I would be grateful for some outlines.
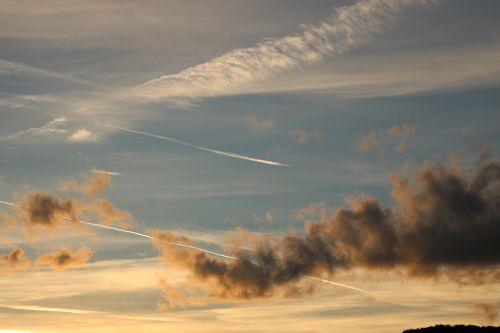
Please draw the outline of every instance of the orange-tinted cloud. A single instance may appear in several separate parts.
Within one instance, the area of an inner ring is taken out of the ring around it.
[[[92,254],[92,251],[88,248],[82,248],[75,250],[68,248],[64,248],[51,252],[45,253],[39,256],[35,261],[35,265],[49,266],[56,270],[64,270],[70,268],[81,267],[86,265]]]
[[[498,316],[498,307],[500,306],[500,302],[496,304],[494,303],[487,303],[481,302],[474,305],[475,309],[481,313],[489,324],[491,324],[495,322]]]
[[[74,179],[65,180],[60,182],[60,187],[61,191],[73,191],[80,192],[88,196],[94,196],[105,190],[110,187],[112,179],[110,173],[100,172],[95,172],[84,176],[84,182],[80,183]]]
[[[401,153],[406,150],[406,145],[408,137],[412,134],[416,132],[417,127],[412,124],[401,124],[393,126],[386,130],[376,132],[375,130],[371,132],[367,135],[360,138],[357,142],[355,146],[356,150],[362,152],[367,152],[375,150],[380,147],[382,143],[392,138],[398,138],[398,143],[395,149],[396,152]]]
[[[250,116],[244,119],[244,123],[247,127],[257,129],[269,130],[274,128],[275,126],[274,121],[273,123],[272,119],[266,118],[259,118],[255,113]]]
[[[395,207],[383,207],[379,201],[370,197],[351,198],[348,202],[350,207],[337,209],[331,216],[319,222],[307,223],[304,234],[291,233],[276,242],[265,239],[256,243],[251,251],[244,250],[236,251],[237,260],[222,260],[191,249],[173,246],[168,242],[187,242],[169,233],[158,233],[156,244],[166,259],[190,270],[194,279],[209,283],[213,288],[213,295],[225,298],[242,298],[269,297],[279,292],[283,294],[292,288],[296,288],[299,281],[306,276],[358,268],[403,271],[408,277],[427,278],[439,278],[447,276],[461,283],[481,284],[500,281],[500,244],[497,239],[500,232],[500,163],[482,159],[473,175],[455,166],[428,164],[416,172],[414,182],[394,177],[392,194],[396,202]]]
[[[30,263],[29,259],[25,255],[24,249],[18,248],[14,248],[8,253],[0,256],[0,272],[10,272],[28,267],[29,267]]]

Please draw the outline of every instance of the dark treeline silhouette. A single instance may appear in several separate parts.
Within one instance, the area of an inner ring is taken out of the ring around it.
[[[461,332],[469,333],[473,333],[477,332],[484,333],[500,333],[500,326],[496,327],[492,326],[486,326],[464,325],[457,325],[453,326],[449,325],[437,325],[430,327],[404,330],[403,333],[463,333]]]

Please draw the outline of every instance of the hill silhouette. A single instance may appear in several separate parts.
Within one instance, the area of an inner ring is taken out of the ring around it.
[[[404,330],[403,333],[463,333],[461,332],[469,333],[473,333],[477,332],[482,333],[500,333],[500,327],[488,326],[463,325],[453,325],[455,326],[447,325],[437,325],[435,326],[422,328],[410,329]]]

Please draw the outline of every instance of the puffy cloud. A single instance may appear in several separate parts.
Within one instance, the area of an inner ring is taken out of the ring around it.
[[[359,139],[356,144],[355,147],[357,151],[366,152],[372,151],[380,147],[381,143],[389,140],[394,137],[398,139],[398,143],[395,149],[396,152],[401,153],[406,150],[406,143],[408,138],[411,134],[415,133],[417,128],[416,125],[410,124],[401,124],[390,127],[386,130],[375,132],[377,131],[373,131]]]
[[[186,308],[188,304],[188,297],[183,291],[171,286],[164,278],[159,278],[158,283],[163,292],[164,298],[167,303],[159,303],[158,306],[160,310],[164,310],[178,307],[182,308]]]
[[[71,190],[75,191],[80,192],[88,196],[94,196],[105,190],[110,187],[112,179],[110,174],[106,172],[93,172],[90,174],[85,176],[84,182],[82,184],[78,183],[75,179],[71,179],[64,181],[60,181],[60,189],[63,191],[67,191]]]
[[[99,140],[99,136],[96,134],[84,128],[74,131],[68,138],[69,141],[74,142],[95,142]]]
[[[274,218],[272,213],[271,211],[267,211],[265,214],[265,217],[266,221],[271,222],[273,222]]]
[[[307,144],[310,140],[321,141],[322,139],[322,132],[319,130],[306,131],[302,129],[296,129],[292,131],[291,130],[290,135],[294,140],[297,144],[303,145]]]
[[[78,220],[76,214],[77,209],[74,201],[67,199],[62,199],[45,192],[34,192],[24,199],[16,206],[17,210],[21,211],[30,226],[41,226],[53,228],[60,224],[63,220],[68,219],[73,222],[77,222]]]
[[[56,230],[62,225],[68,226],[78,230],[85,230],[87,226],[79,221],[78,215],[85,214],[91,214],[98,217],[100,221],[109,224],[114,223],[123,226],[130,226],[133,217],[127,212],[117,208],[105,198],[97,198],[89,201],[65,198],[61,198],[53,194],[46,192],[34,190],[34,191],[18,197],[17,203],[12,205],[15,214],[2,214],[2,222],[7,226],[21,225],[25,227],[30,234],[35,227],[43,227],[49,230]],[[96,187],[100,187],[102,183],[96,185],[88,181],[79,187],[89,191],[93,194]],[[87,189],[86,184],[90,186]],[[91,177],[86,180],[94,178]]]
[[[397,152],[403,152],[406,148],[406,141],[409,136],[414,133],[415,133],[416,129],[417,129],[415,125],[407,124],[400,124],[402,125],[397,125],[392,127],[387,130],[387,134],[392,137],[396,136],[399,137],[399,143],[396,149]]]
[[[496,238],[500,231],[500,163],[484,159],[479,162],[474,173],[470,173],[455,166],[428,164],[416,172],[413,183],[409,179],[393,177],[392,195],[396,203],[395,207],[383,207],[377,199],[366,196],[348,199],[349,207],[339,209],[322,221],[306,224],[304,234],[290,233],[275,243],[265,239],[256,243],[252,251],[240,250],[235,253],[237,260],[221,260],[188,248],[174,247],[171,242],[188,242],[169,233],[158,233],[156,243],[166,260],[171,261],[190,270],[196,280],[207,282],[213,286],[213,295],[225,298],[242,298],[269,297],[279,292],[284,294],[297,287],[297,283],[306,276],[360,268],[403,271],[408,277],[423,278],[441,278],[446,276],[456,282],[476,284],[500,282],[500,246]]]
[[[262,129],[267,130],[272,129],[276,126],[275,125],[272,119],[266,118],[258,118],[256,114],[255,113],[250,116],[246,118],[244,118],[244,123],[247,127],[257,129]]]
[[[376,132],[372,131],[371,133],[359,139],[359,140],[356,144],[356,149],[359,151],[366,152],[371,150],[378,146],[379,142],[378,137]]]
[[[9,272],[24,268],[29,267],[30,263],[29,259],[25,255],[24,249],[18,248],[14,248],[8,253],[0,256],[0,272]]]
[[[85,266],[92,254],[92,251],[88,248],[82,248],[75,250],[68,248],[64,248],[51,252],[45,253],[39,256],[35,261],[35,265],[44,265],[52,267],[52,269],[57,270],[64,270],[69,268],[80,267]]]

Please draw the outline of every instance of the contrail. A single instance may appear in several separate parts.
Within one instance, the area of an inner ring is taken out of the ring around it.
[[[78,221],[84,224],[91,226],[109,230],[116,231],[146,238],[163,242],[179,247],[183,247],[192,249],[227,259],[235,260],[239,260],[239,258],[212,251],[202,248],[186,244],[171,242],[167,242],[161,239],[153,237],[149,235],[133,231],[100,224],[84,221],[78,218]],[[349,289],[368,294],[368,292],[362,289],[329,280],[319,278],[312,276],[306,276],[310,279]],[[10,202],[0,200],[0,203],[11,206],[17,206],[17,204]],[[67,221],[73,221],[66,217],[62,217]]]
[[[77,221],[87,225],[104,229],[111,230],[134,235],[146,238],[163,242],[165,241],[161,239],[156,238],[149,235],[133,231],[100,224],[89,222],[79,219]],[[166,243],[176,246],[194,249],[203,252],[217,256],[229,259],[237,259],[236,257],[230,256],[212,251],[202,248],[186,244],[171,242],[166,242]],[[0,200],[0,203],[11,206],[17,206],[17,204],[10,202]],[[67,216],[63,216],[63,219],[67,221],[74,221]]]
[[[113,126],[108,126],[108,127],[119,130],[131,133],[137,134],[168,141],[200,150],[224,156],[229,157],[260,163],[274,166],[283,167],[289,167],[289,164],[282,163],[269,160],[260,159],[238,154],[208,148],[196,145],[173,138],[163,136],[151,133],[121,127]]]
[[[369,292],[365,290],[351,286],[344,284],[336,282],[329,280],[324,279],[312,276],[306,276],[309,278],[313,280],[314,280],[326,283],[340,287],[341,287],[353,290],[364,293],[369,294]]]
[[[79,222],[88,225],[100,228],[131,234],[142,237],[163,242],[165,241],[161,239],[153,237],[149,235],[133,231],[125,229],[118,228],[95,223],[87,222],[79,219]],[[178,247],[182,247],[194,249],[203,252],[228,259],[237,259],[236,257],[230,256],[212,251],[202,248],[186,244],[171,242],[165,242]],[[70,219],[64,216],[64,219],[69,221]]]
[[[104,225],[78,220],[82,223],[88,225],[105,229],[127,233],[135,235],[154,240],[165,242],[165,241],[148,235],[124,229]],[[179,247],[191,248],[192,249],[210,254],[228,259],[235,260],[239,260],[239,258],[208,250],[198,247],[193,246],[186,244],[171,242],[166,242],[166,243]],[[312,276],[307,276],[307,278],[332,285],[349,289],[364,293],[369,295],[368,291],[358,288],[344,284]],[[70,219],[65,217],[66,221]]]

